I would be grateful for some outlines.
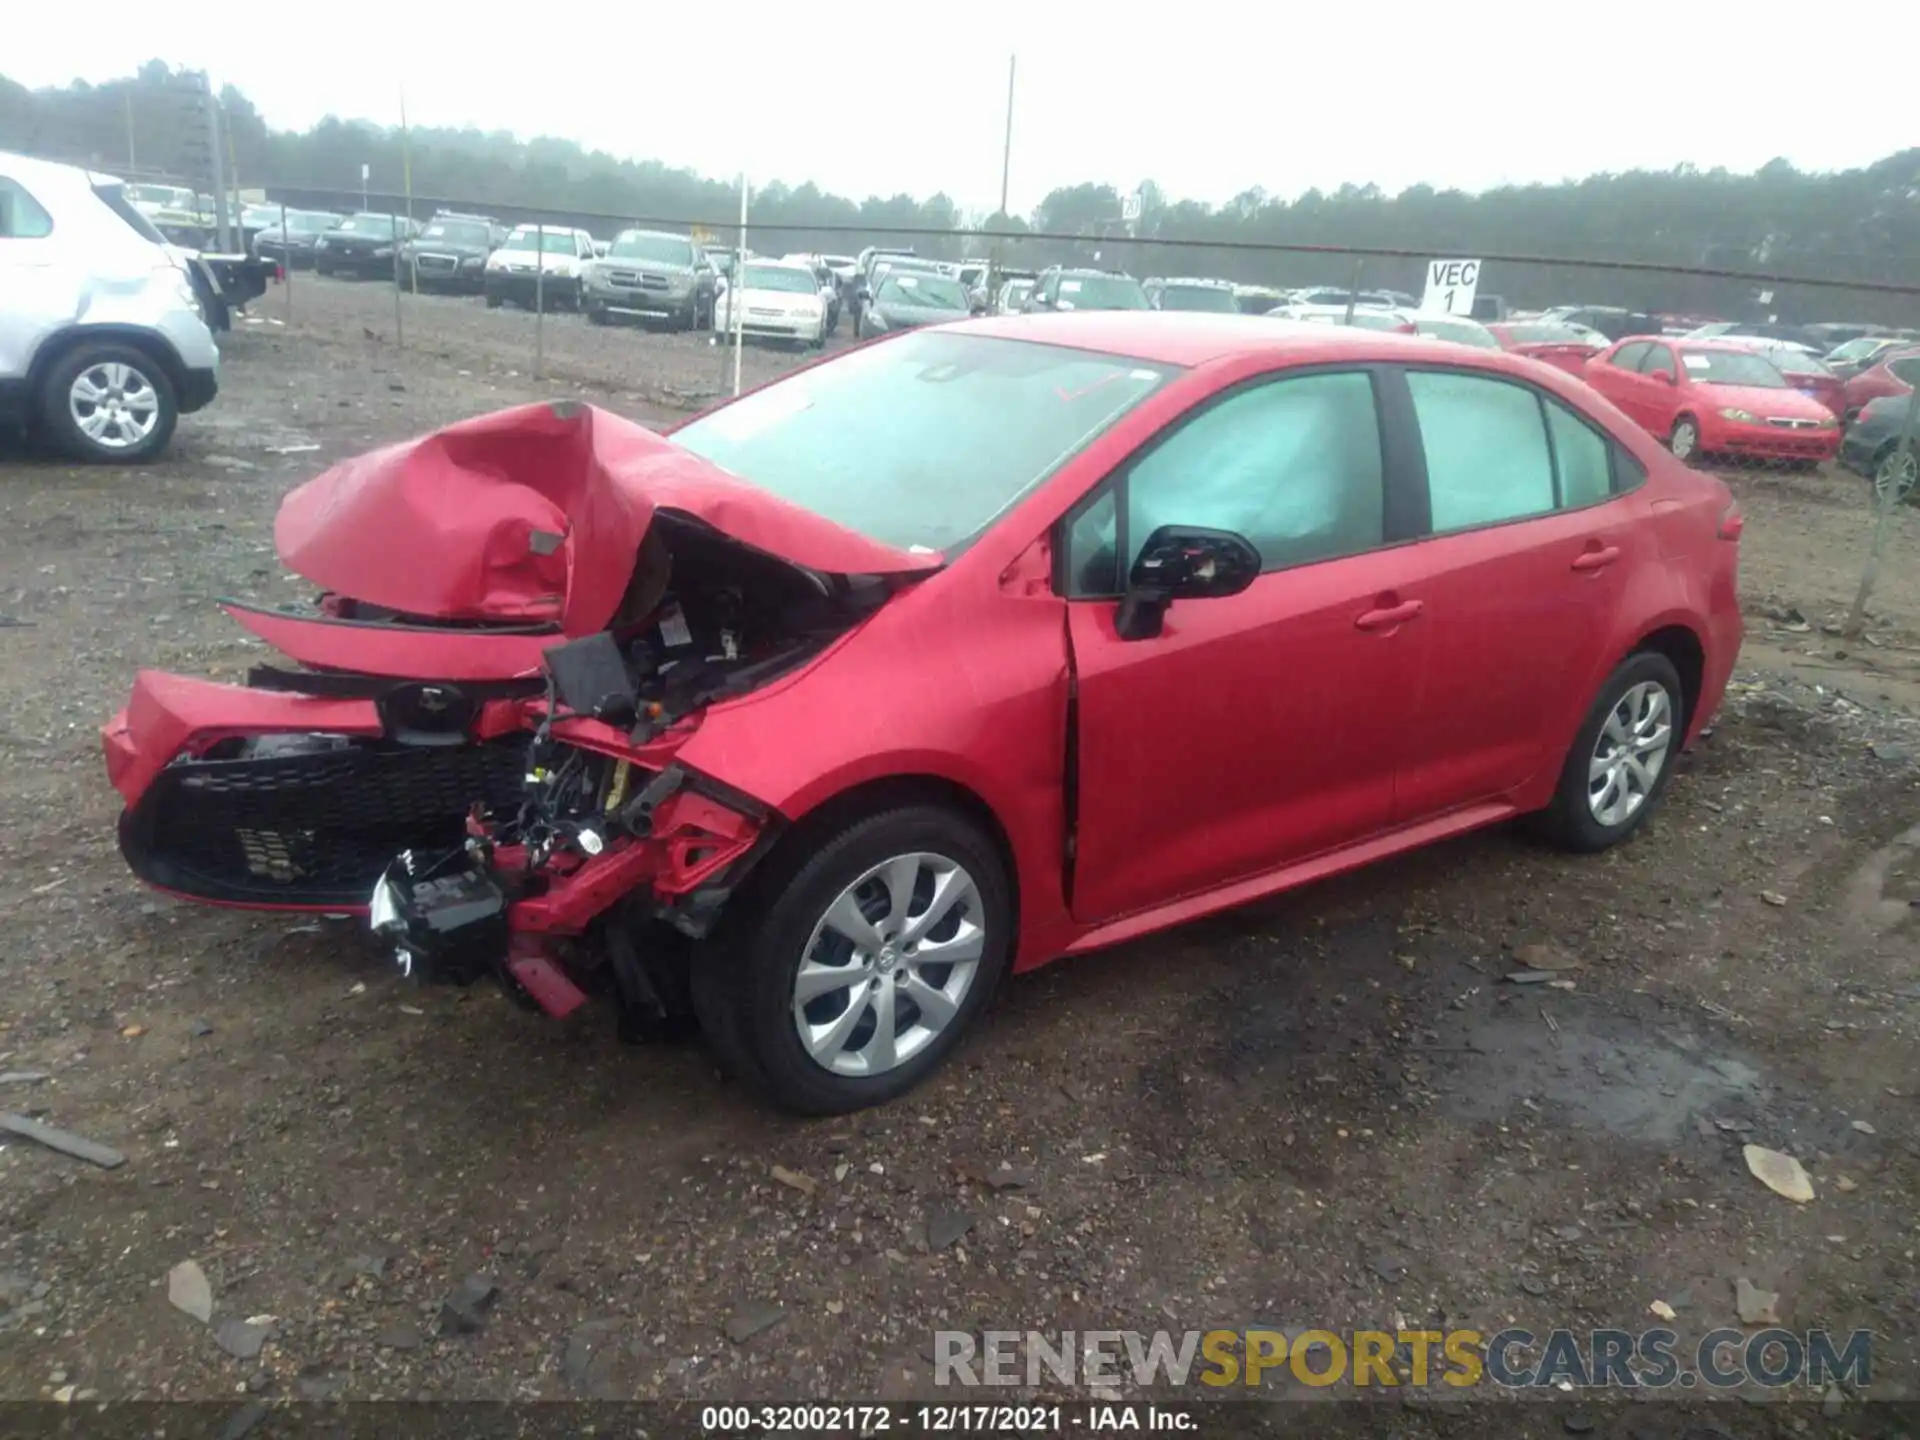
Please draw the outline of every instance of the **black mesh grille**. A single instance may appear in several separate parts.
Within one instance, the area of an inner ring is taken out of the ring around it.
[[[459,845],[466,815],[476,801],[497,813],[510,813],[520,804],[526,761],[525,736],[481,744],[414,748],[380,743],[246,759],[181,762],[166,769],[122,824],[122,846],[135,872],[153,884],[201,898],[259,904],[358,906],[365,903],[375,881],[400,849]]]

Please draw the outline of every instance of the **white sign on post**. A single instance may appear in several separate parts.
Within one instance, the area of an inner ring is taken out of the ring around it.
[[[1143,196],[1137,191],[1123,197],[1122,206],[1122,219],[1124,223],[1136,223],[1141,219],[1143,211]]]
[[[1422,312],[1471,316],[1482,262],[1478,259],[1430,260],[1426,273],[1425,287],[1420,306]]]

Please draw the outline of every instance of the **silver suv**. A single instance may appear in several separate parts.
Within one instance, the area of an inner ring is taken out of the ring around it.
[[[712,321],[716,291],[716,271],[701,246],[685,234],[633,229],[620,232],[603,257],[590,261],[585,271],[583,305],[590,322],[604,325],[617,316],[669,323],[681,330],[706,328]]]
[[[120,180],[81,169],[0,151],[0,421],[40,430],[78,459],[126,463],[150,460],[165,450],[181,414],[204,408],[217,394],[219,353],[180,256],[128,199]]]

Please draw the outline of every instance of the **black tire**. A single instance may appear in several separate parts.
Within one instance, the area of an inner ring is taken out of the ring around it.
[[[40,419],[51,437],[63,451],[80,460],[93,463],[134,464],[151,461],[164,450],[172,438],[179,416],[176,391],[164,368],[145,352],[124,344],[82,343],[55,362],[46,375],[39,398]],[[158,403],[154,427],[138,442],[117,449],[90,438],[75,419],[69,402],[73,387],[83,373],[100,365],[125,365],[152,389]]]
[[[1594,853],[1608,848],[1631,836],[1658,806],[1676,766],[1687,725],[1683,685],[1672,663],[1658,652],[1642,651],[1629,656],[1603,683],[1567,754],[1553,799],[1535,818],[1536,828],[1552,842],[1575,853]],[[1637,808],[1617,823],[1607,824],[1595,816],[1589,797],[1590,766],[1609,718],[1631,689],[1649,682],[1661,686],[1666,694],[1670,739],[1655,781]]]
[[[330,277],[333,272],[329,267],[316,260],[313,266],[314,272],[317,277]]]
[[[484,303],[486,308],[493,309],[501,308],[503,301],[503,296],[497,292],[488,291],[484,292]]]
[[[732,904],[720,931],[693,962],[692,1001],[704,1034],[724,1069],[780,1109],[811,1115],[841,1114],[881,1104],[913,1089],[942,1063],[986,1006],[1012,956],[1013,909],[1010,888],[997,848],[975,823],[951,809],[916,803],[860,817],[820,834],[795,833]],[[796,1030],[792,1008],[794,976],[814,927],[844,889],[887,858],[917,852],[935,853],[959,863],[974,878],[984,914],[985,946],[972,982],[945,1028],[910,1059],[879,1075],[864,1077],[838,1075],[808,1056]]]
[[[611,318],[608,313],[603,307],[589,306],[586,310],[586,317],[589,323],[594,325],[603,326],[610,324]]]

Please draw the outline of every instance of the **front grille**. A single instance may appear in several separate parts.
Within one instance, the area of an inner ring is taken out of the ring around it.
[[[456,256],[441,254],[418,254],[416,258],[416,264],[421,269],[453,270],[457,268],[458,260]]]
[[[243,903],[351,907],[363,905],[383,870],[402,849],[457,846],[464,835],[466,815],[476,802],[496,813],[512,814],[523,796],[526,737],[446,747],[410,747],[382,742],[240,759],[183,761],[170,766],[122,822],[121,845],[136,875],[160,887],[204,899]]]
[[[1767,423],[1771,426],[1788,429],[1801,430],[1818,428],[1822,422],[1810,419],[1773,417],[1768,419]]]

